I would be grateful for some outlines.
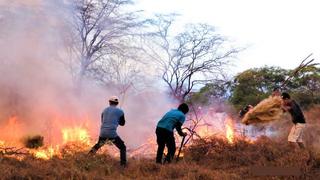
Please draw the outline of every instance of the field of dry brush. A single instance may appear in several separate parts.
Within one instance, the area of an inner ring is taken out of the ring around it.
[[[99,154],[95,156],[89,156],[84,152],[78,152],[73,154],[67,153],[60,158],[56,157],[49,160],[42,160],[31,157],[27,157],[23,160],[1,156],[0,159],[0,171],[1,179],[244,179],[259,179],[263,178],[282,179],[316,179],[320,174],[320,154],[312,150],[308,149],[304,150],[294,149],[285,143],[281,142],[277,142],[266,137],[260,137],[255,143],[239,140],[232,144],[227,143],[225,140],[216,138],[198,141],[187,149],[182,160],[171,164],[161,165],[155,164],[153,159],[138,159],[130,158],[128,161],[128,167],[124,169],[119,166],[118,160],[104,154]],[[263,177],[257,176],[253,176],[251,170],[252,166],[294,167],[299,167],[301,171],[301,176],[289,176],[275,177],[269,176]]]

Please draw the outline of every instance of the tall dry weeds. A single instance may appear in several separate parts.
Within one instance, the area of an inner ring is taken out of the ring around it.
[[[0,159],[0,174],[2,179],[244,179],[259,179],[262,177],[253,177],[251,170],[252,166],[296,167],[301,167],[302,176],[296,177],[292,176],[284,177],[280,179],[312,179],[318,177],[320,168],[320,154],[307,149],[305,150],[293,149],[285,143],[272,140],[266,137],[261,137],[254,144],[238,138],[233,145],[224,140],[217,138],[213,138],[205,140],[198,140],[191,146],[186,149],[184,158],[177,163],[162,165],[156,164],[153,159],[139,159],[129,158],[127,169],[122,169],[119,164],[119,160],[106,154],[98,154],[94,156],[88,156],[86,151],[76,152],[72,155],[68,154],[61,158],[55,157],[49,160],[40,160],[30,156],[21,161],[15,159],[2,156]],[[276,179],[281,177],[265,177]]]

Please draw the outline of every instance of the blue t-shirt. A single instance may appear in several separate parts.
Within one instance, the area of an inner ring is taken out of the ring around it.
[[[110,138],[114,138],[118,136],[116,132],[117,128],[119,124],[120,117],[124,115],[124,113],[121,109],[116,107],[117,106],[110,106],[106,108],[105,108],[103,112],[102,111],[101,126],[100,133],[100,137]]]
[[[164,115],[160,121],[158,122],[157,127],[163,128],[168,130],[172,132],[175,127],[178,121],[179,122],[182,124],[185,122],[185,114],[179,110],[177,109],[172,109]]]

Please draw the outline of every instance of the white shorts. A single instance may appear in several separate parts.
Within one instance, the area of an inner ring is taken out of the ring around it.
[[[302,138],[303,134],[303,130],[305,127],[305,123],[298,123],[296,124],[292,127],[288,137],[288,141],[291,142],[303,142]]]

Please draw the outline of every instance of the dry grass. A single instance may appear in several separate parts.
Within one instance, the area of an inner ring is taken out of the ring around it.
[[[68,154],[60,158],[55,157],[49,160],[42,160],[36,159],[30,156],[21,161],[11,158],[0,156],[0,171],[1,179],[244,179],[256,179],[262,177],[254,177],[251,175],[250,168],[257,165],[266,166],[293,167],[301,167],[303,174],[299,177],[281,177],[282,179],[312,179],[318,177],[320,170],[320,156],[314,152],[309,150],[294,150],[285,143],[276,142],[264,137],[260,137],[255,144],[251,144],[243,140],[237,140],[235,144],[228,144],[225,140],[214,138],[205,141],[203,140],[195,142],[195,144],[187,149],[185,153],[185,158],[177,163],[162,165],[155,164],[153,159],[129,159],[129,163],[127,169],[122,169],[119,164],[118,160],[104,154],[98,154],[95,156],[89,156],[84,152],[77,152],[72,155]],[[279,177],[271,177],[277,180]]]
[[[63,159],[54,158],[48,161],[40,160],[30,157],[22,161],[11,158],[0,158],[0,172],[2,179],[213,179],[213,177],[227,177],[230,175],[226,174],[221,176],[219,171],[214,171],[199,165],[196,163],[182,161],[178,163],[162,166],[154,163],[154,161],[149,159],[130,159],[128,167],[124,169],[121,168],[118,161],[106,155],[97,155],[89,158],[85,153],[80,153]]]
[[[273,141],[266,137],[261,137],[253,144],[249,143],[243,140],[239,140],[234,144],[231,145],[220,139],[215,139],[215,138],[204,141],[199,141],[194,146],[190,147],[186,154],[189,161],[198,162],[198,164],[206,164],[209,169],[219,170],[233,174],[235,174],[239,177],[246,178],[253,178],[249,169],[254,166],[281,167],[300,167],[302,174],[300,177],[286,177],[290,179],[302,179],[315,178],[317,174],[314,172],[320,171],[320,154],[316,153],[318,151],[312,151],[309,149],[302,150],[293,148],[285,142],[279,142]]]
[[[283,116],[283,111],[281,108],[282,101],[281,97],[275,96],[276,97],[272,97],[270,96],[269,98],[265,99],[255,106],[253,109],[246,113],[246,114],[242,120],[242,123],[246,124],[259,123],[267,123],[271,121],[275,121],[281,119],[282,114]]]
[[[187,148],[184,153],[185,157],[180,162],[164,165],[159,165],[154,163],[154,159],[139,159],[129,158],[127,169],[122,169],[119,164],[119,160],[112,157],[106,154],[98,154],[95,156],[87,156],[87,152],[90,147],[83,145],[71,144],[63,148],[61,153],[61,158],[55,157],[49,160],[41,160],[33,158],[31,155],[20,161],[13,158],[5,157],[0,148],[0,179],[96,179],[150,179],[154,180],[159,179],[243,179],[319,179],[320,175],[320,145],[319,141],[320,131],[320,105],[311,109],[305,113],[308,125],[305,134],[305,138],[307,146],[306,150],[295,149],[289,146],[286,141],[287,135],[292,124],[290,119],[274,122],[274,127],[281,133],[277,136],[277,140],[272,140],[266,137],[260,137],[254,144],[241,139],[236,139],[234,144],[228,144],[225,140],[217,138],[213,138],[195,141],[193,145]],[[253,176],[251,170],[252,166],[293,167],[299,167],[302,173],[301,176],[283,176],[275,177],[267,176],[265,177]]]

